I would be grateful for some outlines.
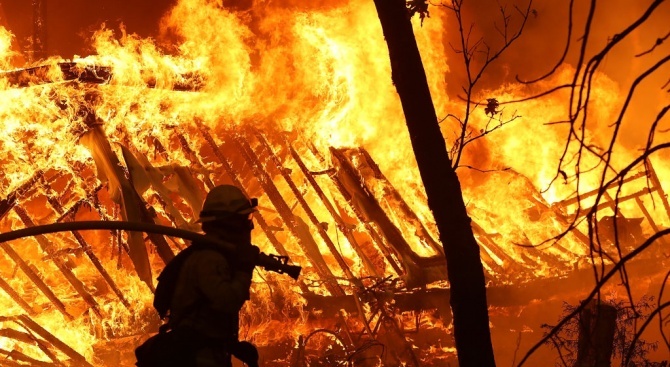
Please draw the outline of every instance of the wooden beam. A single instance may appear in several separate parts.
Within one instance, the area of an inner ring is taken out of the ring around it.
[[[354,249],[368,272],[372,275],[377,277],[382,276],[369,258],[365,253],[354,236],[353,232],[337,212],[330,201],[309,171],[299,155],[297,153],[292,145],[285,139],[284,143],[289,150],[291,156],[298,166],[306,179],[317,194],[324,206],[335,221],[338,229],[342,232]],[[263,136],[258,133],[261,140],[269,149],[269,145]]]
[[[255,155],[248,146],[245,146],[239,137],[232,136],[229,142],[233,144],[247,161],[251,170],[268,197],[275,207],[290,232],[298,241],[306,255],[310,258],[315,269],[319,273],[320,279],[324,281],[324,285],[332,295],[343,295],[344,293],[321,254],[308,228],[302,219],[294,215],[291,209],[265,170],[257,159],[254,159]]]
[[[235,169],[230,161],[223,153],[220,148],[204,125],[200,122],[196,120],[196,124],[202,136],[210,147],[222,166],[224,170],[235,186],[241,189],[246,196],[249,197],[247,190],[243,184],[239,172]],[[288,252],[282,243],[278,240],[273,231],[265,220],[263,216],[259,211],[254,215],[254,219],[259,225],[264,232],[266,236],[277,252],[282,256],[289,256]],[[312,293],[301,277],[297,282],[303,294],[308,294]]]
[[[86,289],[83,283],[75,276],[70,267],[63,259],[57,256],[53,256],[56,250],[55,246],[44,236],[40,235],[35,237],[40,246],[45,253],[52,257],[54,263],[64,276],[86,303],[90,306],[94,313],[100,317],[102,317],[100,307],[94,298]],[[17,206],[13,208],[26,227],[32,227],[36,225],[21,206]]]
[[[21,296],[18,292],[15,291],[7,281],[0,277],[0,288],[18,305],[26,312],[31,316],[35,316],[37,313],[32,306],[27,303]]]
[[[105,281],[127,309],[130,309],[130,304],[123,293],[116,284],[93,251],[90,245],[85,240],[81,234],[77,231],[70,231],[80,246],[91,262],[101,275]],[[46,194],[47,201],[52,207],[61,217],[64,215],[65,211],[59,201],[52,195],[53,191],[49,183],[43,181],[42,184]]]
[[[365,229],[366,232],[377,246],[377,248],[398,275],[406,275],[406,270],[401,267],[400,260],[396,255],[396,253],[392,253],[390,247],[391,247],[379,233],[375,227],[368,221],[364,217],[360,210],[353,204],[351,195],[340,181],[335,176],[335,169],[330,168],[328,174],[328,175],[331,180],[348,206]],[[315,157],[323,164],[325,164],[325,159],[322,154],[318,151],[314,145],[309,142],[306,145]]]
[[[72,320],[75,318],[68,313],[64,305],[60,300],[53,292],[46,283],[42,280],[42,276],[35,272],[21,257],[7,242],[2,242],[0,246],[7,254],[36,286],[68,320]]]
[[[41,337],[58,349],[75,362],[74,365],[84,367],[94,367],[80,354],[73,349],[68,345],[49,332],[29,317],[25,315],[19,315],[17,318],[25,327]]]
[[[260,142],[260,150],[265,152],[267,156],[288,185],[290,189],[310,221],[326,245],[340,267],[348,278],[357,285],[360,283],[349,267],[341,253],[340,253],[320,222],[291,177],[288,172],[267,142],[262,136],[257,135]],[[260,164],[260,159],[251,148],[247,142],[240,140],[252,157],[253,160]],[[269,166],[265,165],[266,169]]]

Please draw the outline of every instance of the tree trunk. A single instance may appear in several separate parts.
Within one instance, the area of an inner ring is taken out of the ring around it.
[[[580,313],[579,328],[578,351],[577,359],[575,367],[610,367],[613,348],[614,336],[616,328],[617,309],[610,305],[593,300],[592,299]]]
[[[466,210],[459,181],[447,152],[446,145],[439,128],[437,118],[420,55],[404,0],[374,0],[389,50],[393,80],[400,98],[421,177],[427,194],[428,204],[435,218],[445,252],[451,289],[450,303],[453,315],[454,335],[460,367],[484,367],[495,366],[490,334],[484,274],[477,243],[472,232],[471,221]]]

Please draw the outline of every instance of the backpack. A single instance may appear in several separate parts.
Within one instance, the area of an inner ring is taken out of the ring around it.
[[[141,367],[177,367],[194,366],[195,354],[198,349],[211,343],[213,341],[187,329],[173,330],[169,331],[169,324],[161,326],[159,333],[151,337],[135,349],[135,353],[137,361],[136,366]],[[187,258],[195,252],[203,250],[214,250],[227,257],[231,254],[218,247],[205,243],[196,242],[175,256],[166,266],[158,277],[158,283],[155,290],[153,305],[162,320],[169,316],[169,310],[181,270]],[[235,344],[228,346],[230,353],[251,367],[258,367],[258,352],[254,345],[248,342],[236,342]],[[218,342],[214,345],[220,346]]]
[[[223,250],[216,246],[204,243],[198,243],[196,242],[175,256],[166,266],[160,274],[158,278],[158,283],[155,290],[153,305],[162,321],[169,316],[169,310],[181,269],[189,256],[196,251],[207,250],[214,250],[220,252],[226,257],[230,255]]]

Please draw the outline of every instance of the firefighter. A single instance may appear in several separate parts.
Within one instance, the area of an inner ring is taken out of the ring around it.
[[[136,350],[138,366],[169,365],[188,367],[231,367],[233,355],[251,367],[257,367],[258,355],[256,348],[248,342],[240,342],[238,338],[239,322],[239,312],[245,302],[249,300],[252,274],[260,253],[259,248],[251,244],[252,214],[256,209],[257,201],[246,197],[239,188],[229,185],[222,185],[213,188],[206,197],[199,219],[204,233],[235,245],[235,251],[199,246],[196,242],[174,258],[161,274],[154,302],[155,307],[164,274],[168,268],[175,274],[169,302],[168,322],[152,343],[147,343]]]

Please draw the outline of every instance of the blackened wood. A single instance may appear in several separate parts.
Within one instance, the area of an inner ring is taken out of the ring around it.
[[[374,0],[384,35],[389,49],[392,77],[400,98],[420,174],[427,194],[429,208],[433,211],[446,257],[448,274],[451,287],[450,301],[454,320],[454,335],[460,367],[495,367],[495,362],[490,334],[484,272],[479,253],[480,249],[474,237],[459,182],[440,129],[418,48],[404,0]]]
[[[85,240],[81,234],[77,231],[71,231],[77,242],[91,262],[101,275],[105,281],[127,309],[130,309],[130,304],[123,293],[116,284],[93,251],[90,245]],[[50,185],[46,182],[42,182],[46,195],[47,200],[55,211],[61,216],[64,216],[65,211],[59,201],[52,195],[53,191]]]
[[[599,188],[588,192],[581,194],[577,196],[560,201],[556,203],[564,207],[570,206],[570,205],[579,203],[581,201],[589,197],[597,195],[599,192],[603,191],[603,188]],[[616,185],[620,185],[637,179],[645,176],[645,172],[638,172],[637,174],[627,177],[622,181],[618,181],[614,182],[607,186],[605,190],[612,188]]]
[[[654,232],[655,233],[660,231],[660,229],[640,198],[639,197],[635,197],[636,204],[637,204],[640,209],[647,220],[651,227]],[[659,241],[663,247],[668,247],[665,237],[661,237],[660,236]]]
[[[346,150],[331,148],[331,152],[336,170],[336,178],[350,194],[352,204],[362,212],[366,220],[373,222],[379,226],[381,232],[399,256],[406,271],[406,282],[409,287],[415,287],[422,286],[437,280],[446,280],[445,261],[444,256],[440,255],[429,257],[421,257],[413,250],[400,231],[387,214],[374,196],[364,184],[358,172],[346,154]]]
[[[352,281],[357,282],[356,278],[342,255],[338,250],[333,242],[298,188],[287,170],[283,165],[272,149],[267,141],[262,136],[258,136],[260,143],[261,151],[265,151],[268,157],[287,183],[293,194],[296,198],[310,221],[321,237],[345,275]],[[248,150],[252,148],[247,145]]]
[[[343,233],[358,255],[362,260],[362,262],[368,272],[374,276],[381,276],[372,262],[363,250],[354,236],[353,232],[343,220],[341,216],[337,212],[323,191],[307,168],[302,159],[288,141],[284,141],[289,150],[290,154],[301,170],[304,176],[318,195],[322,202],[337,224],[339,230]]]
[[[72,205],[60,215],[55,221],[57,223],[68,220],[73,220],[74,217],[79,210],[81,208],[85,205],[90,205],[97,193],[105,186],[101,184],[95,188],[87,194],[87,197],[78,201]]]
[[[0,288],[7,293],[10,297],[15,302],[26,312],[31,316],[35,316],[37,313],[21,296],[18,292],[13,289],[10,284],[0,277]]]
[[[215,186],[209,177],[209,172],[196,153],[190,146],[182,131],[178,131],[176,135],[182,149],[186,154],[191,163],[202,169],[205,173],[203,181],[210,190]]]
[[[107,66],[84,64],[73,62],[60,62],[55,65],[61,72],[60,77],[54,78],[53,69],[53,65],[41,65],[33,67],[18,69],[4,72],[0,72],[0,79],[5,79],[11,87],[18,88],[28,87],[34,85],[46,84],[64,81],[75,81],[88,84],[105,84],[110,82],[112,78],[112,68]],[[201,75],[193,72],[189,72],[181,74],[175,75],[173,80],[167,82],[173,91],[196,91],[202,88],[204,84],[204,80]],[[158,82],[154,77],[146,81],[147,88],[161,88]]]
[[[324,281],[324,285],[332,295],[343,295],[344,293],[321,254],[308,229],[303,221],[292,213],[291,209],[284,199],[279,191],[260,163],[255,157],[255,153],[248,148],[238,137],[232,136],[230,140],[236,147],[249,164],[249,166],[268,197],[276,208],[283,221],[291,233],[298,241],[305,253],[311,260],[320,277]]]
[[[649,173],[649,177],[654,185],[654,189],[658,191],[660,197],[667,214],[670,219],[670,204],[664,190],[662,185],[650,160],[645,160],[645,166],[648,170]]]
[[[84,357],[38,324],[26,315],[22,315],[17,318],[24,324],[24,326],[38,335],[58,349],[75,362],[74,365],[84,367],[93,367]]]
[[[383,185],[385,199],[393,201],[393,210],[398,211],[402,214],[402,220],[407,222],[414,227],[415,232],[420,239],[439,254],[444,255],[444,248],[434,240],[428,230],[425,226],[423,221],[419,219],[417,215],[410,207],[402,196],[385,176],[377,164],[370,155],[364,148],[360,147],[355,149],[351,149],[352,152],[365,158],[359,164],[365,163],[372,171],[373,176],[375,180],[380,181]]]
[[[0,201],[0,220],[14,207],[20,198],[21,198],[29,192],[41,178],[44,174],[44,171],[38,170],[29,180],[24,183],[18,188],[11,193],[4,199]]]
[[[391,253],[390,247],[370,222],[366,220],[358,208],[353,204],[352,197],[337,177],[335,169],[329,169],[329,177],[344,199],[348,206],[354,214],[360,223],[362,223],[367,233],[373,240],[387,261],[392,267],[398,275],[407,274],[405,270],[400,267],[399,260],[395,255]],[[307,142],[306,144],[314,156],[323,164],[325,163],[325,159],[322,155],[311,142]]]
[[[54,263],[64,276],[86,303],[90,306],[94,313],[100,317],[102,317],[100,307],[94,298],[86,289],[83,283],[75,276],[70,267],[60,256],[53,256],[56,250],[56,246],[43,235],[39,235],[34,237],[44,252],[51,257]],[[26,211],[20,206],[13,208],[26,227],[34,227],[35,224]]]
[[[201,122],[196,122],[198,128],[206,143],[210,146],[222,167],[235,186],[241,189],[246,196],[249,197],[247,191],[241,181],[239,172],[233,167],[231,163],[223,153],[207,129],[203,126]],[[257,212],[254,216],[254,219],[259,225],[266,235],[268,239],[280,256],[289,256],[288,252],[280,241],[278,240],[273,231],[267,223],[261,213]],[[303,294],[310,294],[311,292],[302,278],[296,280]]]
[[[7,254],[46,297],[68,320],[72,320],[75,318],[68,313],[64,305],[43,280],[41,276],[34,271],[21,257],[8,243],[0,243],[0,246]]]
[[[8,328],[4,329],[0,329],[0,337],[8,338],[16,340],[27,344],[34,345],[36,344],[40,350],[44,353],[54,362],[57,367],[62,365],[57,357],[54,353],[44,341],[34,336],[35,335],[28,330],[26,331],[21,331]]]
[[[614,208],[624,202],[633,199],[647,195],[651,194],[651,192],[648,188],[644,188],[644,189],[629,195],[619,197],[617,201],[608,201],[599,203],[596,207],[590,207],[583,210],[583,213],[595,212],[603,209],[610,208]]]
[[[11,350],[11,351],[0,348],[0,355],[3,355],[2,359],[3,367],[23,367],[27,366],[40,367],[54,367],[54,364],[51,362],[46,362],[35,359],[15,349]]]
[[[79,65],[73,62],[61,62],[56,65],[60,69],[63,81],[81,81],[79,82],[98,84],[107,83],[111,78],[111,68],[102,66],[92,65]],[[11,87],[26,87],[33,85],[52,83],[59,81],[52,79],[52,65],[41,65],[33,67],[14,70],[6,72],[0,73],[0,78],[5,78]]]

